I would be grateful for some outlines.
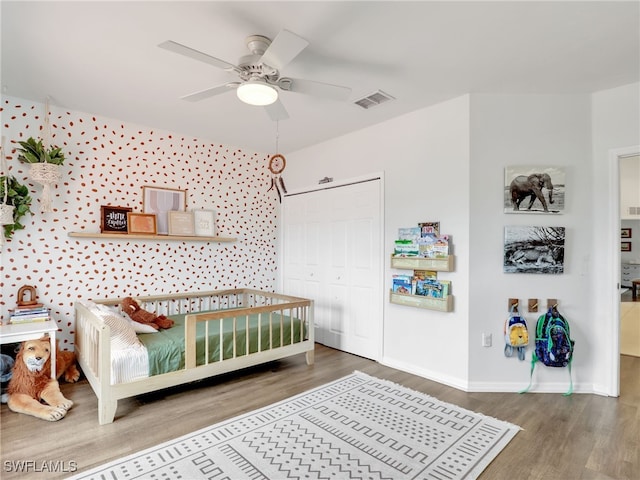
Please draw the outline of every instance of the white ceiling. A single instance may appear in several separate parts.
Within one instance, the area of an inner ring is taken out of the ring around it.
[[[467,93],[548,93],[555,94],[588,93],[640,81],[640,1],[492,2],[399,2],[395,1],[234,2],[6,1],[1,1],[1,82],[3,94],[43,102],[47,97],[58,106],[262,152],[275,152],[276,126],[262,108],[241,104],[233,91],[192,104],[178,97],[236,79],[222,70],[156,47],[168,38],[234,64],[246,53],[245,37],[257,33],[273,39],[281,29],[288,29],[311,43],[281,72],[287,76],[352,87],[352,94],[348,102],[327,101],[291,92],[281,93],[281,99],[291,118],[278,122],[280,153],[286,153]],[[381,89],[397,99],[366,111],[354,105],[352,101]]]

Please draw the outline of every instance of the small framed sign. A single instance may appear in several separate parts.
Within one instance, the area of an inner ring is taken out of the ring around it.
[[[108,206],[101,206],[101,221],[100,225],[101,233],[107,233],[126,234],[128,230],[127,214],[133,210],[129,207]]]
[[[196,236],[207,236],[212,237],[216,236],[215,225],[215,211],[211,210],[193,210],[194,220],[194,227]]]
[[[187,236],[192,236],[195,234],[194,223],[194,217],[193,212],[173,211],[168,211],[168,235]]]
[[[127,213],[128,229],[128,234],[150,234],[154,235],[157,233],[156,220],[156,214],[134,213]]]

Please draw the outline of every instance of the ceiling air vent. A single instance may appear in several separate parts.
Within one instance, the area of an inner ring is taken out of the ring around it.
[[[628,209],[628,213],[631,215],[640,215],[640,206],[636,207],[629,207]]]
[[[358,100],[354,101],[355,104],[365,109],[368,109],[390,100],[394,100],[395,98],[379,90],[371,94]]]

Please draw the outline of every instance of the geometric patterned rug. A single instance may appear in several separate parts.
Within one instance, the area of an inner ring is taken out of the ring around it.
[[[475,479],[521,429],[517,426],[463,409],[385,380],[378,379],[359,372],[282,401],[219,423],[157,446],[76,475],[73,479],[333,479],[359,478],[399,480],[404,479]]]

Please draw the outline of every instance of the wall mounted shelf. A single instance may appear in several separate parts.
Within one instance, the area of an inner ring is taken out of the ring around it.
[[[433,258],[411,257],[401,257],[391,255],[391,267],[398,269],[411,269],[439,271],[453,271],[454,265],[454,256],[450,255],[444,258]]]
[[[390,294],[390,302],[393,303],[408,306],[421,308],[445,312],[449,312],[453,311],[453,296],[449,295],[442,299],[428,297],[415,295],[398,294],[391,291]]]
[[[67,236],[75,238],[96,238],[114,240],[151,240],[174,241],[212,242],[233,242],[237,240],[237,238],[229,237],[221,237],[191,236],[169,235],[134,234],[115,234],[91,232],[70,232]]]
[[[426,270],[446,272],[454,271],[454,256],[452,255],[442,258],[404,257],[391,255],[391,267],[397,269],[420,270]],[[444,298],[436,298],[419,295],[412,295],[400,294],[390,291],[390,302],[397,304],[445,312],[449,312],[453,311],[453,295],[448,295]]]

